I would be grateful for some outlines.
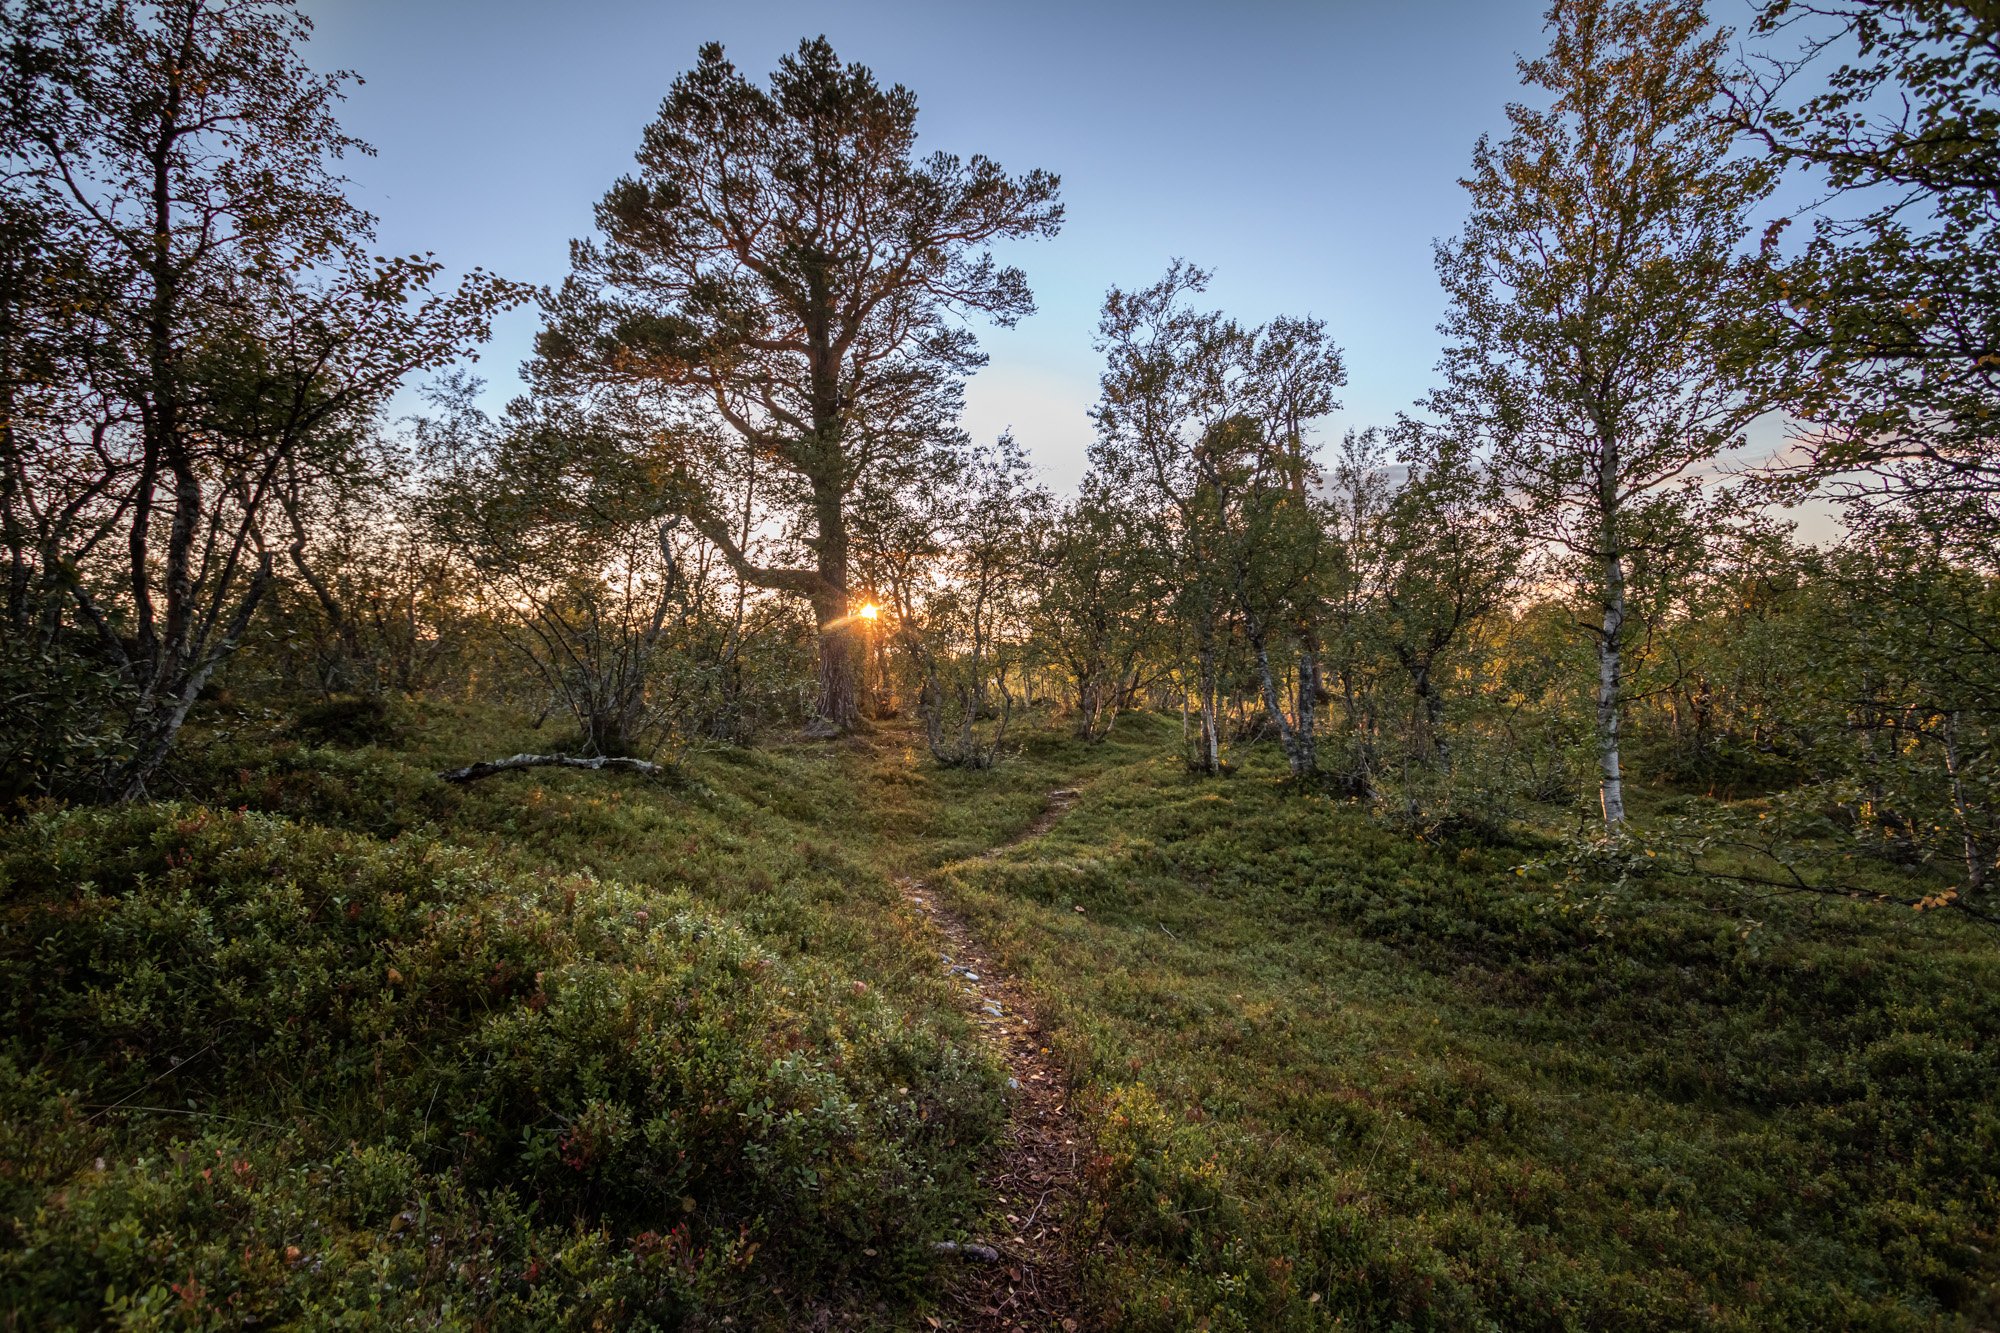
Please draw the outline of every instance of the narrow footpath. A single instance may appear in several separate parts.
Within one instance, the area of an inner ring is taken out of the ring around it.
[[[998,968],[965,921],[916,880],[900,881],[904,897],[941,935],[940,966],[956,981],[972,1019],[1009,1073],[1009,1113],[1005,1137],[989,1177],[996,1210],[986,1221],[993,1233],[953,1248],[959,1261],[947,1287],[947,1307],[935,1318],[937,1328],[1076,1332],[1084,1326],[1079,1314],[1078,1255],[1066,1229],[1079,1195],[1084,1143],[1067,1104],[1067,1087],[1024,984]],[[1024,832],[986,853],[990,858],[1046,832],[1077,797],[1074,790],[1052,791],[1044,811]]]

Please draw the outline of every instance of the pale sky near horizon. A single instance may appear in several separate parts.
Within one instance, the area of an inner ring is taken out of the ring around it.
[[[1061,174],[1068,219],[1056,240],[1007,246],[1002,256],[1026,269],[1040,310],[1014,330],[980,330],[992,362],[970,385],[966,426],[980,439],[1011,427],[1051,486],[1068,492],[1084,471],[1100,362],[1090,342],[1106,287],[1148,284],[1178,255],[1216,272],[1208,303],[1251,323],[1282,313],[1319,315],[1346,354],[1350,383],[1324,437],[1348,425],[1388,424],[1432,384],[1444,302],[1431,267],[1431,241],[1456,231],[1465,209],[1458,182],[1480,133],[1504,131],[1504,104],[1520,96],[1515,56],[1539,51],[1544,0],[1257,0],[1231,5],[1076,2],[988,6],[907,0],[740,0],[727,6],[633,0],[302,0],[317,29],[305,55],[316,68],[351,67],[367,81],[351,91],[342,119],[379,154],[347,163],[356,202],[378,215],[385,252],[433,251],[453,271],[478,265],[515,279],[553,285],[567,273],[569,240],[590,233],[593,205],[630,166],[642,129],[703,42],[718,39],[743,71],[761,80],[802,37],[827,34],[838,53],[917,93],[921,149],[987,154],[1015,173],[1036,166]],[[495,405],[514,395],[538,318],[526,308],[502,318],[477,368]]]

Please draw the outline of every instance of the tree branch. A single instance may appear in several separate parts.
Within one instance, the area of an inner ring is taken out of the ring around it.
[[[537,767],[565,767],[597,771],[610,768],[639,773],[648,776],[663,776],[667,768],[649,761],[622,756],[600,756],[588,758],[557,753],[545,755],[520,753],[500,759],[477,763],[457,769],[439,772],[437,776],[443,781],[463,785],[508,771]]]

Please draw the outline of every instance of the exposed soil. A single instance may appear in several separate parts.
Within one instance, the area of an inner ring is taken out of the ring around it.
[[[1084,1326],[1077,1277],[1078,1255],[1065,1228],[1078,1198],[1085,1145],[1067,1105],[1067,1081],[1052,1056],[1029,994],[1019,979],[999,969],[965,921],[916,880],[901,883],[905,897],[943,937],[940,964],[957,983],[968,1011],[1010,1075],[1009,1117],[1004,1139],[988,1178],[996,1206],[986,1223],[993,1231],[960,1249],[937,1326],[970,1330],[1054,1330],[1073,1333]],[[989,857],[1045,832],[1076,797],[1075,791],[1056,791],[1030,828],[988,853]]]

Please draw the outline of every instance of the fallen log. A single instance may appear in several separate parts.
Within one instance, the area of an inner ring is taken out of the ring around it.
[[[668,770],[655,763],[637,758],[609,756],[587,757],[558,754],[544,755],[521,753],[500,759],[472,764],[461,768],[441,772],[436,775],[443,781],[460,784],[473,782],[507,771],[537,767],[562,767],[595,770],[611,768],[653,776],[663,775]]]
[[[976,1242],[934,1241],[930,1247],[934,1253],[959,1256],[991,1263],[999,1262],[1002,1257],[999,1251],[991,1246]]]

